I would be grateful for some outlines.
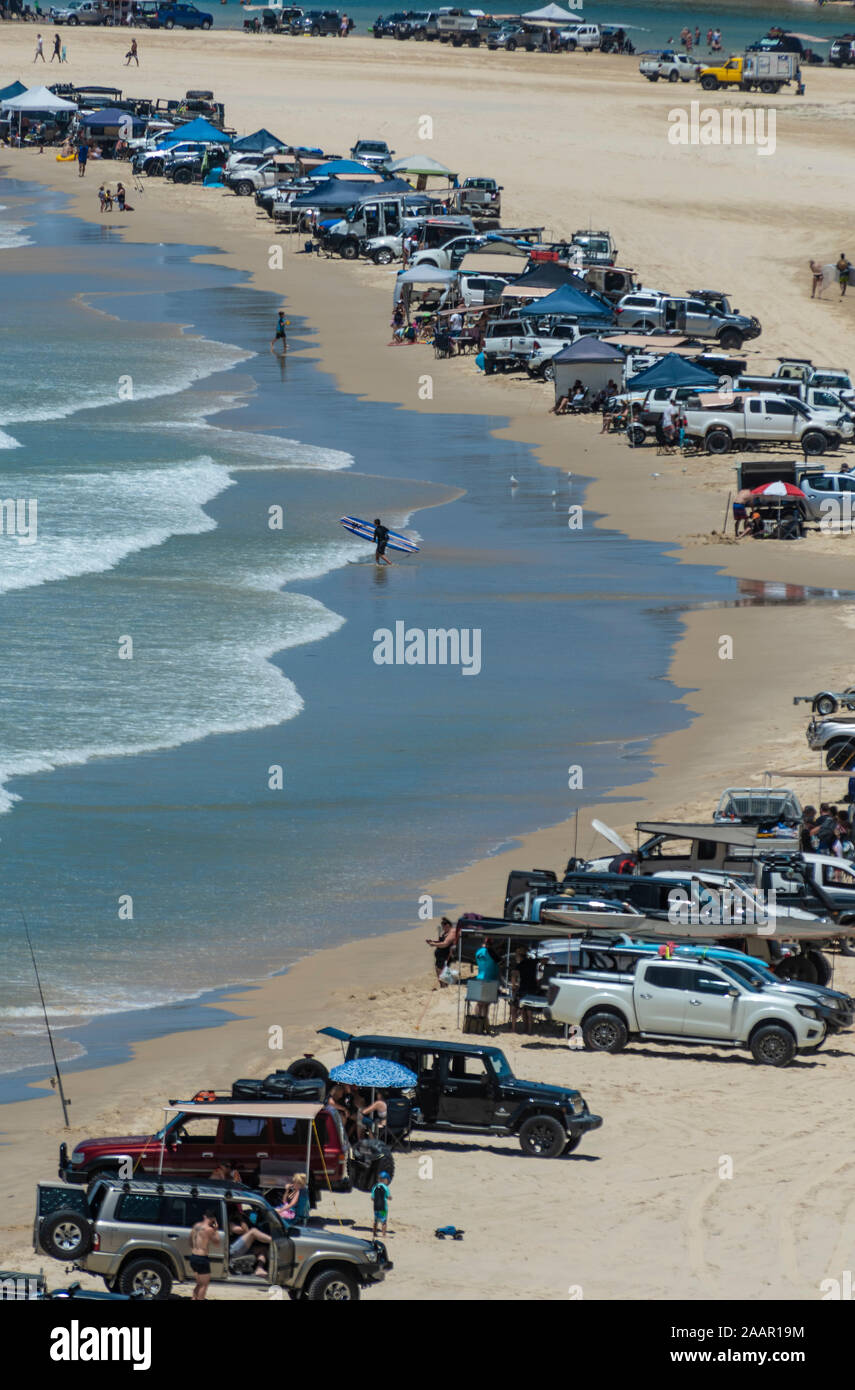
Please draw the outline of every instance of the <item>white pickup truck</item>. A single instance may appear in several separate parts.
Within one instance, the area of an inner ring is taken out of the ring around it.
[[[547,995],[553,1021],[580,1027],[585,1046],[593,1051],[619,1052],[631,1038],[750,1049],[756,1062],[776,1067],[788,1064],[799,1051],[815,1051],[825,1039],[826,1026],[810,1003],[750,986],[724,964],[659,959],[639,960],[633,973],[607,974],[598,979],[561,975],[553,976]]]
[[[711,396],[699,394],[696,406],[690,397],[684,409],[686,438],[698,442],[708,454],[725,454],[736,445],[771,443],[796,445],[807,455],[819,455],[830,449],[838,448],[844,436],[843,427],[830,424],[826,415],[819,417],[799,400],[775,394],[744,394],[718,393]]]
[[[666,50],[658,54],[642,58],[639,67],[640,73],[651,82],[656,82],[661,78],[672,83],[679,81],[688,82],[696,80],[702,66],[687,54]]]

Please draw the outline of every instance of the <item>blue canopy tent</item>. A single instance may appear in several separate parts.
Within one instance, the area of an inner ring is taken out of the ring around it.
[[[520,316],[543,317],[551,315],[604,321],[610,323],[614,321],[614,311],[597,298],[570,285],[562,285],[560,288],[528,305],[520,310]],[[516,281],[515,288],[519,288],[520,281]]]
[[[411,187],[403,180],[392,180],[369,184],[359,181],[331,178],[325,183],[298,195],[294,200],[292,206],[297,208],[306,207],[336,210],[344,210],[364,200],[394,193],[413,193]]]
[[[205,117],[199,117],[185,124],[177,126],[171,131],[167,132],[158,140],[158,144],[168,146],[175,143],[187,141],[208,142],[223,144],[231,146],[233,142],[231,137],[215,127]]]
[[[122,122],[130,122],[134,137],[142,133],[146,125],[146,121],[120,108],[109,108],[95,111],[81,117],[79,122],[90,131],[103,134],[118,134],[123,127]]]
[[[371,175],[375,182],[382,180],[382,176],[367,166],[356,161],[348,159],[329,160],[311,170],[311,178],[321,177],[325,178],[355,176],[363,178],[367,175]]]
[[[263,153],[269,151],[280,151],[288,148],[287,144],[264,128],[262,128],[253,133],[234,140],[232,147],[234,152],[253,153]]]
[[[659,361],[627,381],[627,389],[632,391],[653,389],[657,387],[669,388],[682,386],[717,387],[718,377],[706,369],[691,363],[674,353],[667,353]],[[655,348],[655,338],[650,345]]]
[[[0,104],[6,99],[10,99],[19,96],[27,90],[26,85],[19,81],[15,81],[0,90]]]

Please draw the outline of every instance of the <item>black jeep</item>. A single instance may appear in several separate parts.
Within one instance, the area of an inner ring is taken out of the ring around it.
[[[502,1051],[493,1046],[409,1038],[349,1034],[331,1026],[318,1031],[341,1041],[346,1048],[346,1060],[372,1057],[398,1062],[418,1077],[408,1123],[415,1130],[467,1134],[517,1135],[524,1154],[551,1158],[575,1150],[585,1133],[601,1126],[602,1118],[590,1113],[586,1102],[577,1090],[517,1079]]]

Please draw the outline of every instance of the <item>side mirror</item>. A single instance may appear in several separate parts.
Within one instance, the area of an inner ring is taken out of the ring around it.
[[[741,992],[734,986],[732,986],[727,989],[727,997],[738,998]]]

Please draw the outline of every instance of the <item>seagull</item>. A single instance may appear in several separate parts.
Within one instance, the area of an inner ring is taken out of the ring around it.
[[[511,487],[515,487],[519,485],[518,481],[515,476],[511,475],[510,480]]]
[[[556,497],[558,494],[556,490],[554,490],[550,493],[552,497]]]

